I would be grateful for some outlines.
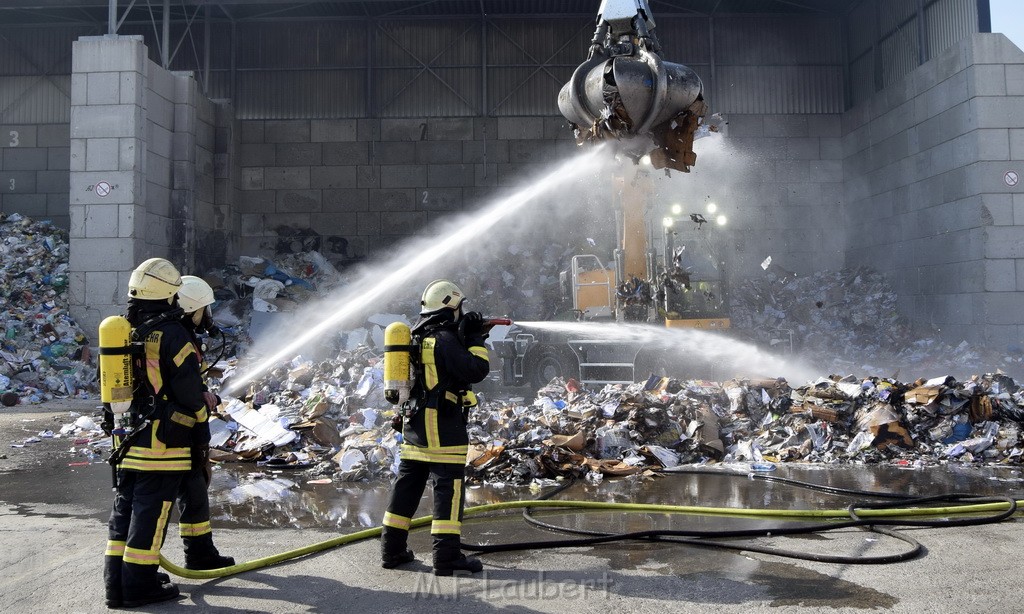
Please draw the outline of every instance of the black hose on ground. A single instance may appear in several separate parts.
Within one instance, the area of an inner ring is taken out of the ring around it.
[[[523,509],[524,520],[545,530],[586,536],[581,538],[484,545],[463,543],[463,549],[479,553],[537,549],[580,547],[620,541],[637,540],[687,544],[692,546],[754,552],[810,561],[846,564],[884,564],[914,559],[924,551],[924,547],[915,539],[884,526],[920,527],[935,528],[969,526],[1000,522],[1013,516],[1017,510],[1016,500],[1008,496],[979,497],[969,494],[952,493],[925,497],[914,497],[893,493],[845,489],[767,475],[697,469],[665,470],[670,474],[711,474],[719,476],[753,478],[832,493],[893,499],[887,502],[866,502],[851,504],[848,508],[851,520],[796,526],[776,526],[765,528],[738,530],[650,530],[615,534],[567,527],[544,522],[536,518],[529,507]],[[784,536],[826,532],[849,528],[859,528],[905,542],[910,548],[895,554],[872,556],[844,556],[805,552],[769,547],[747,542],[715,541],[707,538],[726,539]],[[866,520],[856,514],[857,509],[892,509],[936,502],[960,504],[1007,503],[1007,509],[992,515],[942,520],[918,520],[877,518]],[[568,481],[537,499],[548,500],[573,485],[576,481]]]

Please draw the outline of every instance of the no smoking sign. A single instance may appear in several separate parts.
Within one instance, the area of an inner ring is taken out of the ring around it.
[[[96,184],[94,189],[96,194],[101,197],[105,197],[110,194],[111,188],[110,184],[105,181],[101,181]]]
[[[1015,187],[1020,181],[1020,177],[1017,171],[1011,170],[1004,173],[1004,181],[1007,186],[1011,187]]]

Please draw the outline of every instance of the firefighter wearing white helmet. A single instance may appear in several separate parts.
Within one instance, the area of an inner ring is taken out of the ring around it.
[[[198,276],[186,275],[182,278],[182,284],[178,292],[178,303],[187,318],[191,320],[195,327],[199,328],[210,313],[208,307],[215,302],[214,292],[207,282]]]
[[[191,448],[192,454],[191,469],[182,481],[177,498],[179,513],[179,531],[183,542],[186,566],[191,569],[215,569],[235,565],[234,558],[221,555],[213,542],[208,490],[212,477],[209,459],[209,445],[208,422],[194,430],[195,440]],[[209,284],[200,277],[184,274],[178,294],[178,303],[183,311],[181,322],[191,336],[193,344],[199,352],[198,356],[201,366],[203,361],[198,333],[211,331],[213,327],[210,307],[215,301],[214,293]],[[219,406],[220,400],[203,382],[203,394],[209,408]],[[205,429],[206,435],[200,434]]]
[[[181,276],[172,263],[162,258],[152,258],[143,262],[132,272],[129,282],[129,298],[144,300],[165,300],[170,304],[182,284]]]
[[[454,283],[448,280],[440,279],[429,283],[422,294],[420,316],[427,316],[441,312],[447,308],[458,314],[464,299],[461,289]]]
[[[428,479],[433,479],[433,566],[435,574],[449,576],[456,572],[480,572],[483,566],[478,559],[466,557],[461,550],[461,526],[465,497],[464,475],[468,445],[467,422],[469,409],[477,403],[470,386],[483,380],[489,371],[488,352],[484,344],[487,335],[481,314],[474,312],[463,313],[465,296],[455,283],[442,279],[428,283],[421,298],[421,317],[411,331],[420,348],[416,379],[402,425],[399,472],[383,522],[382,543],[382,567],[390,569],[413,561],[415,557],[407,545],[408,532]]]
[[[122,418],[124,422],[113,431],[115,448],[112,458],[116,466],[116,493],[110,521],[104,568],[106,602],[109,607],[133,607],[176,598],[180,592],[165,574],[158,574],[160,552],[171,509],[183,479],[192,467],[192,447],[209,443],[208,412],[211,408],[204,394],[198,351],[190,334],[181,323],[182,312],[175,301],[182,282],[177,269],[165,259],[153,258],[142,263],[131,273],[128,292],[129,298],[126,318],[131,327],[133,340],[142,348],[141,355],[133,356],[138,375],[129,412]]]

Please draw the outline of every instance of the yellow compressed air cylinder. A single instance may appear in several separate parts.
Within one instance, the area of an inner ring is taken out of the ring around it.
[[[101,402],[110,404],[113,414],[125,413],[130,407],[133,395],[133,383],[130,347],[131,325],[124,316],[111,316],[104,319],[99,326],[99,351]]]
[[[413,383],[410,371],[412,343],[411,331],[408,325],[401,322],[394,322],[386,327],[384,334],[384,395],[386,400],[393,404],[401,404],[409,399]]]

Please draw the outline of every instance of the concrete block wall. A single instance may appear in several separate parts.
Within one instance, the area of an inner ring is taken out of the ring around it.
[[[669,214],[672,204],[681,204],[684,213],[674,227],[677,243],[699,240],[697,227],[688,220],[689,213],[699,213],[712,221],[699,231],[715,239],[726,259],[728,277],[735,282],[764,274],[760,264],[771,255],[773,270],[803,274],[843,266],[845,244],[842,225],[836,222],[843,207],[842,128],[840,115],[784,115],[739,114],[727,116],[719,134],[696,140],[694,148],[698,158],[690,173],[674,173],[668,178],[655,171],[655,189],[652,216],[656,223]],[[729,220],[725,227],[717,227],[705,208],[712,201]],[[662,253],[663,245],[659,228],[657,249]]]
[[[174,232],[175,218],[182,211],[175,207],[174,198],[183,199],[182,194],[190,193],[191,182],[182,171],[175,177],[175,154],[190,159],[194,154],[182,150],[192,148],[190,125],[183,126],[181,135],[175,133],[177,82],[176,75],[147,60],[146,67],[147,75],[144,88],[145,148],[146,153],[145,174],[146,187],[145,208],[145,234],[143,238],[150,252],[150,257],[181,257],[181,251],[175,243],[183,238]],[[176,178],[179,191],[174,193]],[[188,144],[182,144],[182,136]],[[179,148],[175,152],[176,141]]]
[[[170,258],[184,274],[197,272],[196,227],[212,220],[216,197],[214,181],[215,107],[197,92],[191,73],[170,73],[149,61],[141,36],[83,37],[73,44],[72,102],[70,132],[70,228],[71,250],[69,281],[72,312],[87,331],[93,331],[103,317],[121,311],[127,298],[127,281],[137,263],[152,257]]]
[[[913,72],[905,81],[891,87],[845,114],[843,145],[847,222],[850,232],[847,260],[850,265],[867,264],[891,275],[900,298],[900,310],[923,330],[956,343],[964,339],[1004,350],[1019,351],[1024,338],[1024,188],[1006,177],[1011,172],[1024,177],[1024,129],[1019,128],[1024,107],[1024,54],[1001,34],[976,34],[954,46]]]
[[[242,224],[237,204],[241,202],[240,178],[241,172],[239,151],[241,136],[240,124],[236,119],[234,107],[229,100],[213,101],[214,111],[213,187],[214,191],[213,205],[209,212],[199,211],[197,238],[199,249],[197,256],[197,270],[201,272],[220,265],[238,257],[238,230]]]
[[[200,94],[191,73],[175,73],[174,126],[172,141],[171,230],[171,258],[182,270],[195,271],[197,259],[203,260],[211,246],[204,246],[198,240],[198,228],[212,226],[214,203],[214,172],[213,163],[215,110],[213,103]]]
[[[414,234],[435,219],[471,207],[513,185],[525,173],[536,171],[576,150],[561,118],[526,118],[240,121],[240,191],[236,208],[240,216],[240,253],[270,256],[279,251],[318,249],[334,261],[341,263],[370,256],[395,241]]]
[[[102,38],[84,37],[73,44],[70,140],[70,245],[69,290],[72,313],[86,331],[94,331],[102,318],[119,312],[126,299],[128,276],[136,264],[147,257],[147,148],[146,93],[147,67],[146,52],[141,37]]]
[[[68,208],[70,154],[69,124],[39,124],[35,125],[0,125],[0,212],[6,214],[19,213],[35,219],[48,219],[67,230],[70,223]]]

